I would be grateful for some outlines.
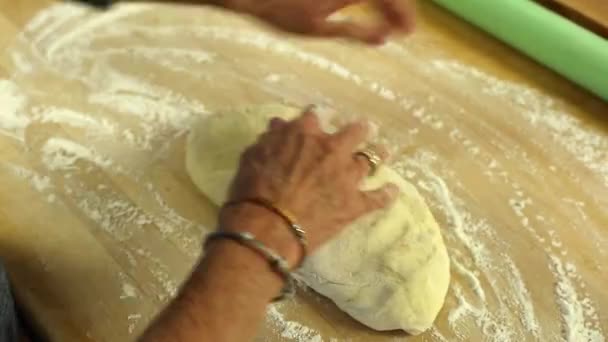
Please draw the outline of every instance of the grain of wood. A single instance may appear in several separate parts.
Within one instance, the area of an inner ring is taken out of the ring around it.
[[[236,104],[283,100],[299,105],[316,101],[333,105],[343,113],[359,113],[375,121],[395,150],[396,167],[423,191],[443,229],[454,263],[452,288],[433,331],[413,340],[477,340],[501,333],[493,321],[477,326],[485,317],[475,317],[461,301],[474,304],[481,290],[490,300],[483,304],[489,314],[497,314],[499,294],[509,297],[500,326],[514,326],[515,338],[534,339],[534,323],[538,322],[540,339],[558,336],[579,323],[565,318],[560,308],[578,303],[569,290],[589,299],[599,314],[593,329],[608,332],[605,311],[608,299],[603,288],[608,279],[599,262],[605,255],[597,244],[606,238],[608,187],[603,180],[600,144],[608,135],[607,104],[431,4],[421,2],[419,32],[411,38],[398,37],[379,51],[354,44],[318,42],[271,34],[248,21],[207,9],[160,7],[118,18],[87,12],[35,43],[37,31],[25,32],[23,42],[14,38],[43,6],[35,0],[24,0],[12,8],[6,0],[0,3],[0,41],[9,45],[1,58],[1,88],[28,95],[24,117],[30,120],[20,139],[0,133],[0,254],[8,266],[17,296],[32,321],[53,341],[130,341],[162,307],[194,264],[203,230],[214,228],[216,209],[194,189],[184,170],[182,121],[161,120],[163,113],[198,113],[197,101],[210,111]],[[269,313],[269,322],[260,330],[260,340],[279,341],[289,336],[360,341],[385,341],[406,337],[398,332],[378,333],[364,327],[312,292],[302,290],[297,299]],[[62,159],[64,147],[84,149],[92,154],[87,160]],[[488,250],[491,266],[475,258],[479,244]],[[574,273],[584,281],[585,291],[571,278],[558,273]],[[117,109],[114,105],[147,104],[152,96],[152,106]],[[90,37],[72,32],[85,26]],[[138,129],[163,127],[158,133]],[[18,105],[14,94],[4,98]],[[107,86],[124,86],[115,92]],[[158,98],[148,91],[163,92]]]
[[[561,14],[582,26],[608,39],[608,2],[601,0],[537,0],[542,4]]]

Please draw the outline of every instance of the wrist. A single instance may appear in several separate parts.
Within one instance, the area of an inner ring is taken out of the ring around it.
[[[243,203],[232,207],[224,208],[221,213],[219,224],[221,230],[237,232],[248,232],[254,235],[256,239],[270,249],[276,252],[282,257],[292,266],[296,265],[301,257],[301,249],[296,238],[286,225],[282,218],[265,208],[247,203]]]
[[[280,275],[272,270],[267,259],[266,259],[255,250],[234,240],[228,239],[219,239],[212,242],[205,251],[205,255],[203,260],[198,266],[199,269],[217,268],[223,270],[219,272],[230,272],[240,279],[249,279],[249,286],[257,283],[264,287],[272,286],[277,287],[277,291],[272,291],[271,296],[274,296],[283,283],[283,280]]]

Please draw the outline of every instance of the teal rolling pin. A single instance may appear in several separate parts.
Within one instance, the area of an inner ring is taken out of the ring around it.
[[[435,2],[525,53],[531,57],[608,101],[608,40],[601,37],[581,27],[529,0],[434,0]]]

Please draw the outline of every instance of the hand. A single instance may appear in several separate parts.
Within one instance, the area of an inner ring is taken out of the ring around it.
[[[311,252],[334,236],[347,224],[365,214],[389,205],[398,194],[398,188],[391,184],[378,190],[366,192],[358,190],[361,182],[369,173],[371,167],[365,158],[352,156],[365,139],[368,127],[362,123],[351,124],[336,134],[326,134],[321,129],[317,118],[312,110],[308,110],[297,119],[289,122],[278,119],[272,120],[266,133],[260,136],[259,141],[243,153],[239,169],[231,187],[229,201],[255,197],[262,197],[291,212],[306,231]],[[265,316],[267,303],[280,289],[284,280],[269,270],[267,262],[254,251],[226,239],[213,244],[181,290],[179,295],[139,341],[239,341],[252,340]],[[220,228],[227,230],[243,229],[253,234],[263,243],[284,257],[293,266],[300,258],[296,240],[279,217],[265,208],[244,204],[223,208],[220,218]],[[237,329],[226,329],[226,322],[230,322]]]
[[[327,134],[321,130],[317,117],[312,110],[307,110],[296,120],[288,122],[276,118],[271,121],[267,132],[261,135],[257,143],[246,150],[241,157],[239,170],[232,184],[229,196],[229,201],[256,197],[260,197],[270,201],[293,214],[298,222],[307,232],[310,252],[333,237],[347,224],[368,213],[385,207],[393,201],[399,190],[395,185],[389,185],[377,190],[365,192],[359,190],[360,184],[370,171],[370,164],[366,158],[352,156],[357,148],[366,140],[368,125],[361,122],[350,124],[336,134]],[[283,225],[271,227],[288,238],[292,246],[297,246],[294,237],[289,237],[289,230]],[[386,158],[386,153],[380,151],[382,157]]]
[[[414,27],[414,10],[410,0],[282,0],[228,0],[215,2],[221,2],[223,6],[236,11],[252,14],[286,31],[306,35],[350,38],[373,44],[381,44],[392,31],[410,32]],[[351,22],[334,22],[328,21],[328,17],[335,12],[351,4],[370,2],[381,12],[385,20],[381,23],[371,27]]]

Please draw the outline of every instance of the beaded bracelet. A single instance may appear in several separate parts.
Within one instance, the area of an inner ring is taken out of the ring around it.
[[[211,242],[222,239],[229,239],[253,250],[265,258],[268,262],[271,268],[282,277],[285,283],[278,297],[273,298],[273,302],[279,301],[292,296],[295,292],[295,281],[289,269],[289,266],[286,260],[277,253],[263,244],[263,243],[256,239],[254,235],[248,232],[234,232],[218,231],[208,235],[205,241],[204,246],[206,251]]]

